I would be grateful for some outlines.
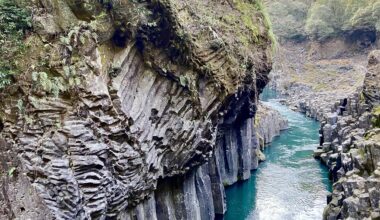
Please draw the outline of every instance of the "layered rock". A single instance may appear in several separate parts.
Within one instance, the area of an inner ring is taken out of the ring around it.
[[[123,214],[124,219],[213,219],[217,215],[221,216],[225,213],[227,209],[225,201],[225,187],[233,184],[239,181],[248,179],[251,175],[251,171],[258,168],[259,162],[265,160],[265,155],[261,152],[266,144],[263,137],[267,137],[267,141],[271,140],[280,133],[280,131],[287,128],[287,121],[276,111],[260,103],[257,112],[257,116],[260,116],[260,122],[252,120],[246,120],[240,129],[226,129],[229,135],[220,136],[217,140],[218,144],[212,157],[208,162],[195,170],[183,176],[160,180],[158,186],[158,190],[151,195],[149,199]]]
[[[257,140],[253,117],[256,113],[258,95],[267,82],[270,68],[270,42],[267,25],[259,6],[244,0],[231,4],[208,1],[151,1],[139,3],[132,1],[91,1],[81,2],[66,0],[51,1],[47,0],[33,3],[35,33],[25,40],[34,45],[26,52],[24,64],[26,74],[16,77],[16,83],[1,94],[0,127],[0,139],[4,140],[21,163],[10,171],[18,173],[13,182],[1,181],[11,191],[3,193],[2,201],[17,188],[17,181],[28,179],[36,197],[41,200],[43,209],[34,204],[23,207],[26,214],[40,208],[41,212],[34,215],[38,218],[49,210],[54,219],[165,219],[169,218],[206,219],[225,211],[223,182],[230,184],[249,177],[251,169],[257,167]],[[23,218],[14,202],[10,201],[5,215]],[[6,173],[10,168],[4,167],[1,173]]]
[[[7,171],[6,173],[2,173],[1,179],[0,204],[0,219],[39,219],[43,220],[52,219],[53,217],[50,211],[46,206],[43,200],[39,196],[35,188],[31,184],[28,178],[24,175],[16,170],[20,163],[15,152],[12,150],[10,145],[6,144],[4,140],[0,139],[0,171]]]
[[[260,162],[266,159],[262,152],[266,144],[270,143],[274,137],[280,134],[280,131],[287,128],[287,122],[280,114],[280,113],[262,104],[260,104],[257,111],[256,120],[251,119],[246,121],[237,129],[226,130],[229,135],[225,135],[225,138],[217,140],[217,146],[215,154],[217,166],[220,171],[222,181],[224,185],[231,185],[240,180],[245,180],[249,178],[251,174],[251,170],[257,169]]]
[[[263,139],[264,145],[272,142],[273,138],[279,135],[280,131],[284,130],[288,128],[288,121],[282,117],[280,113],[277,111],[267,106],[263,103],[261,102],[257,111],[255,119],[255,127],[257,128],[257,132],[262,139]]]
[[[323,137],[325,142],[323,146],[322,160],[329,166],[334,182],[334,190],[329,200],[329,204],[325,211],[325,219],[346,219],[350,218],[359,219],[375,219],[380,218],[380,199],[379,195],[380,191],[380,177],[379,173],[380,167],[380,130],[376,122],[377,118],[376,111],[379,107],[380,75],[380,55],[379,51],[373,51],[369,56],[368,70],[361,95],[357,95],[344,101],[337,113],[342,116],[332,116],[324,123],[323,130]]]

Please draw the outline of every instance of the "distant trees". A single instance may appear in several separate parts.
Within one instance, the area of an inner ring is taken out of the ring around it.
[[[308,11],[313,1],[311,0],[296,0],[292,1],[286,0],[278,0],[270,1],[268,0],[266,3],[273,24],[273,28],[277,36],[283,39],[290,39],[299,40],[304,39],[307,35],[305,31],[305,26],[308,14]]]
[[[356,30],[357,29],[380,30],[380,2],[376,0],[318,0],[311,6],[305,28],[307,34],[312,37],[319,40],[338,35],[348,31]]]
[[[319,40],[323,40],[327,38],[336,36],[343,33],[360,29],[373,30],[380,31],[380,0],[374,0],[295,0],[291,1],[287,0],[275,0],[271,1],[267,0],[266,4],[273,23],[274,31],[280,38],[297,40],[298,39],[303,39],[308,37]]]

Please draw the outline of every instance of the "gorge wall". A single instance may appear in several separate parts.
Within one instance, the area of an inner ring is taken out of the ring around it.
[[[328,116],[322,125],[323,138],[324,143],[320,150],[317,150],[317,155],[329,168],[334,182],[332,195],[328,199],[328,205],[325,211],[324,219],[346,219],[350,218],[359,219],[380,219],[380,199],[379,195],[380,183],[380,140],[379,117],[380,98],[379,94],[380,88],[380,51],[376,50],[369,55],[368,68],[364,83],[363,89],[356,94],[341,101],[340,105],[335,108]]]
[[[0,197],[1,205],[0,218],[9,219],[53,219],[209,219],[225,212],[224,186],[248,178],[262,156],[259,148],[273,137],[256,131],[254,118],[258,107],[258,95],[268,81],[268,74],[271,68],[269,27],[261,5],[257,2],[245,1],[224,2],[202,1],[102,1],[42,0],[25,3],[32,13],[33,29],[28,32],[24,41],[28,47],[18,63],[19,73],[13,77],[13,85],[2,88],[0,105],[1,189]],[[274,127],[281,129],[284,123],[280,118]],[[261,142],[258,133],[265,139]],[[271,130],[274,135],[279,131]]]
[[[266,143],[268,143],[283,130],[287,128],[287,121],[283,119],[279,112],[259,104],[256,117],[260,116],[260,122],[255,122],[252,120],[248,120],[239,128],[228,130],[229,135],[219,136],[214,154],[207,163],[191,171],[185,175],[168,178],[159,181],[157,189],[150,197],[150,198],[136,207],[128,210],[123,216],[124,219],[213,219],[217,216],[221,216],[225,213],[227,209],[225,201],[225,187],[233,184],[239,181],[250,178],[252,170],[257,169],[260,162],[265,160],[265,156],[262,152]]]

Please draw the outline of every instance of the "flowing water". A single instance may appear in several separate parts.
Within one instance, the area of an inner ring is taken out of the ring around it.
[[[289,120],[289,129],[282,132],[280,136],[275,138],[273,142],[266,148],[265,153],[267,160],[259,166],[259,170],[253,171],[252,176],[248,181],[236,184],[226,189],[227,199],[227,212],[225,216],[225,220],[241,220],[245,219],[270,220],[290,220],[294,219],[301,220],[318,220],[322,219],[323,210],[326,203],[326,197],[331,188],[331,184],[328,178],[328,170],[312,157],[312,152],[317,147],[319,140],[318,133],[319,127],[319,123],[278,103],[273,92],[265,89],[261,99],[269,106],[277,110],[285,117]]]

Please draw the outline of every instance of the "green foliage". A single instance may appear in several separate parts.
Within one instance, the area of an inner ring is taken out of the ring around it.
[[[308,14],[308,10],[312,3],[312,0],[296,0],[292,1],[286,0],[273,0],[269,1],[266,1],[268,12],[273,24],[273,30],[276,35],[281,39],[290,39],[297,40],[306,38],[305,25]]]
[[[79,86],[81,83],[80,77],[78,75],[76,71],[76,69],[77,67],[73,65],[69,66],[66,66],[62,69],[64,69],[65,77],[68,82],[69,87],[73,88],[74,87]],[[83,62],[79,62],[79,66],[81,64],[85,65],[84,64]]]
[[[1,46],[0,51],[0,89],[12,83],[11,76],[12,75],[17,73],[17,59],[23,52],[25,48],[23,41],[26,30],[31,27],[31,17],[29,11],[23,8],[17,6],[14,1],[8,0],[0,0],[0,42]]]
[[[266,5],[273,23],[273,28],[276,35],[283,39],[301,40],[310,37],[319,40],[323,40],[327,38],[337,36],[347,32],[360,29],[380,31],[380,1],[376,0],[291,0],[267,0]]]
[[[269,15],[264,4],[262,0],[257,0],[253,1],[251,0],[247,1],[241,0],[232,0],[233,3],[237,10],[239,10],[241,14],[240,18],[243,23],[247,29],[251,32],[250,36],[248,35],[238,35],[241,41],[246,45],[250,43],[256,43],[260,44],[260,24],[252,18],[252,12],[259,12],[262,14],[262,18],[266,27],[268,31],[267,34],[272,43],[272,47],[275,48],[277,42],[274,33],[273,35],[272,24],[269,18]],[[236,18],[229,16],[225,16],[224,19],[229,23],[235,23],[234,21]]]
[[[380,31],[380,3],[376,0],[317,0],[310,9],[305,31],[312,37],[319,40],[323,40],[327,38],[336,36],[345,32],[360,29],[375,30]]]
[[[49,77],[47,73],[43,72],[33,72],[32,74],[32,78],[35,84],[39,88],[48,93],[54,94],[53,95],[57,98],[61,91],[62,92],[66,91],[68,89],[64,86],[65,84],[65,80],[61,77]]]
[[[188,78],[185,76],[180,76],[179,80],[180,78],[180,84],[184,87],[186,87],[188,84]]]
[[[3,88],[8,85],[11,84],[12,81],[10,77],[10,73],[5,71],[0,70],[0,89]],[[1,63],[6,61],[0,61],[0,63]]]
[[[374,108],[372,112],[372,123],[374,127],[380,128],[380,106],[378,106]]]
[[[11,167],[8,171],[8,175],[9,177],[13,177],[15,170],[16,172],[16,167]]]
[[[272,43],[272,53],[277,47],[277,39],[275,34],[274,33],[273,25],[268,11],[264,4],[265,2],[262,0],[257,0],[255,6],[256,4],[256,8],[263,14],[264,23],[268,30],[268,36]]]

